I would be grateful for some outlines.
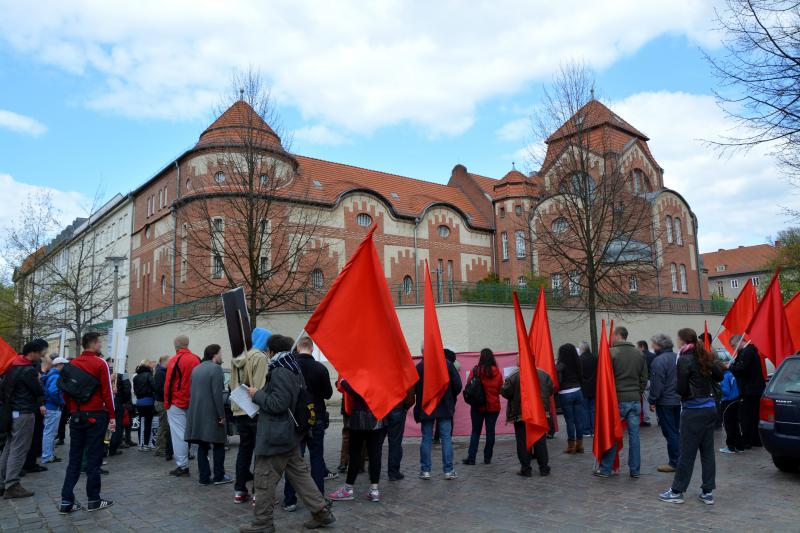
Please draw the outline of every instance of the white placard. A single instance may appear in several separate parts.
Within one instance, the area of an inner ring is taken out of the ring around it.
[[[260,407],[253,403],[249,395],[247,385],[241,384],[230,392],[230,399],[251,418],[255,417],[259,413]]]

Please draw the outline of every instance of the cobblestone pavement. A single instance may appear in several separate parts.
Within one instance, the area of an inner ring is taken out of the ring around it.
[[[655,467],[666,459],[664,441],[657,427],[642,428],[642,477],[634,481],[626,473],[627,458],[623,456],[622,475],[603,480],[592,476],[593,455],[563,455],[564,436],[548,441],[553,471],[550,477],[519,478],[513,440],[506,437],[498,440],[492,465],[462,466],[467,442],[458,438],[456,445],[459,479],[446,482],[438,472],[429,483],[417,479],[418,441],[406,442],[403,466],[406,479],[399,482],[382,481],[382,502],[372,503],[362,499],[334,504],[337,531],[464,531],[475,532],[578,531],[654,531],[677,530],[764,531],[800,531],[800,476],[781,473],[773,466],[767,453],[759,449],[736,456],[717,454],[717,477],[716,506],[705,506],[691,496],[699,489],[699,460],[685,505],[660,503],[656,495],[670,486],[671,474],[659,474]],[[196,468],[191,463],[192,477],[176,479],[166,474],[172,464],[132,448],[109,460],[110,475],[103,477],[103,496],[117,501],[111,509],[93,513],[79,512],[61,517],[56,508],[66,463],[53,464],[48,472],[25,476],[23,484],[37,493],[33,498],[0,501],[0,531],[232,531],[251,517],[251,506],[233,504],[233,485],[205,487],[197,485]],[[276,509],[276,525],[279,531],[300,531],[307,514],[301,507],[293,514]],[[332,469],[338,463],[340,425],[333,423],[328,433],[326,459]],[[237,449],[235,437],[226,458],[227,472],[232,473]],[[369,484],[365,473],[357,480],[357,491],[362,494]],[[441,471],[439,448],[434,449],[434,471]],[[80,501],[84,497],[83,478],[75,489]],[[343,480],[328,481],[326,489],[334,490]],[[67,449],[59,446],[56,453],[65,458]],[[717,448],[721,447],[722,432],[717,432]]]

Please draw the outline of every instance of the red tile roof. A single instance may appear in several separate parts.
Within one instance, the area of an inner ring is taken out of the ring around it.
[[[280,138],[274,131],[250,105],[242,100],[238,100],[230,107],[207,128],[200,136],[196,148],[216,145],[239,144],[250,136],[254,137],[252,141],[247,141],[249,145],[265,145],[282,151]]]
[[[608,107],[596,100],[591,100],[580,109],[568,120],[555,131],[547,140],[548,143],[552,141],[576,133],[575,123],[576,117],[583,117],[583,122],[580,127],[584,131],[603,125],[608,125],[623,130],[632,136],[639,137],[646,141],[650,139],[646,135],[635,128],[608,108]]]
[[[472,173],[469,173],[469,175],[483,192],[491,196],[493,192],[495,186],[499,180],[492,178]]]
[[[490,230],[493,226],[474,206],[463,192],[458,188],[384,172],[331,162],[304,156],[294,155],[299,164],[299,173],[302,183],[298,184],[297,191],[301,188],[308,194],[309,199],[333,205],[343,193],[356,189],[364,189],[373,191],[383,197],[391,206],[398,215],[406,217],[418,217],[432,204],[440,203],[452,205],[469,217],[468,222],[473,227]]]
[[[753,246],[742,246],[732,249],[721,249],[715,252],[701,254],[704,266],[708,271],[709,278],[720,277],[763,271],[767,270],[767,264],[775,257],[775,248],[767,243]],[[717,267],[722,265],[726,266],[724,271],[718,271]]]

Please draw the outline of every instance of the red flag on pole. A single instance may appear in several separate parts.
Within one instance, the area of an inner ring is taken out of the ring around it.
[[[732,336],[742,334],[747,325],[755,312],[758,303],[755,288],[751,280],[748,280],[744,286],[728,312],[722,322],[723,329],[717,336],[727,350],[731,351],[730,340]]]
[[[559,389],[558,376],[555,366],[552,341],[547,310],[544,288],[540,287],[539,294],[529,332],[529,343],[537,368],[543,369],[551,378],[556,393]],[[554,397],[551,397],[549,408],[554,431],[558,431],[558,420]]]
[[[419,379],[393,306],[382,265],[373,242],[374,226],[359,246],[316,309],[304,329],[339,373],[366,402],[377,419],[385,417],[406,395],[407,390]]]
[[[517,295],[515,290],[513,298],[519,354],[520,380],[521,415],[526,427],[526,444],[529,449],[548,431],[548,424],[545,412],[545,407],[542,401],[538,374],[534,358],[531,353],[525,326]]]
[[[614,471],[619,469],[619,453],[622,447],[622,425],[616,391],[615,381],[608,339],[605,327],[605,320],[603,320],[598,359],[595,410],[595,433],[593,443],[593,454],[599,464],[603,455],[617,443],[616,455],[614,465]]]
[[[439,326],[436,311],[428,262],[426,258],[425,265],[424,311],[424,351],[423,356],[424,372],[422,410],[429,415],[433,412],[447,389],[450,380]]]
[[[787,320],[794,345],[793,347],[795,351],[800,351],[800,292],[798,292],[784,307]]]
[[[711,340],[708,328],[707,320],[704,320],[704,347],[707,352],[710,352],[711,348]]]
[[[13,360],[17,355],[17,353],[11,346],[6,343],[4,339],[0,338],[0,375],[2,375],[10,365]]]
[[[763,297],[745,330],[751,340],[762,354],[771,360],[777,368],[785,357],[794,353],[794,344],[784,308],[780,289],[779,270],[773,277]]]

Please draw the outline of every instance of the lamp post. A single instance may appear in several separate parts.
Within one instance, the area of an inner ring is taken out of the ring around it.
[[[125,256],[109,256],[105,258],[105,262],[110,262],[113,266],[114,270],[113,291],[112,297],[113,319],[118,319],[118,295],[119,273],[119,266],[128,258]]]

